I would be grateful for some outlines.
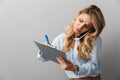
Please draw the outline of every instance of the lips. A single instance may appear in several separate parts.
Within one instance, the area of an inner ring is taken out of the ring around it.
[[[80,32],[79,28],[76,28],[76,31],[79,32]]]

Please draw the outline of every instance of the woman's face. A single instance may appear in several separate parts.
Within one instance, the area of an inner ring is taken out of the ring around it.
[[[91,19],[89,15],[85,13],[81,13],[76,19],[76,22],[75,20],[73,30],[74,32],[76,37],[81,36],[79,35],[83,33],[86,32],[92,28]]]

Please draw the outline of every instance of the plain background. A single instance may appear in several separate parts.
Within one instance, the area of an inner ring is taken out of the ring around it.
[[[38,49],[34,43],[33,44],[33,40],[38,40],[36,41],[44,42],[44,34],[48,34],[51,41],[60,33],[63,32],[65,27],[68,26],[79,10],[89,5],[90,4],[94,4],[101,8],[102,11],[105,17],[106,23],[106,25],[101,35],[103,41],[103,45],[101,55],[100,53],[101,65],[102,79],[105,80],[120,80],[120,40],[119,42],[120,36],[119,32],[120,28],[120,1],[118,0],[0,0],[0,80],[67,80],[68,78],[60,66],[52,62],[42,63],[38,60],[36,56],[37,56]]]

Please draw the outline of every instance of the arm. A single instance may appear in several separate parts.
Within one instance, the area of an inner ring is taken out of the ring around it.
[[[101,47],[102,46],[102,42],[100,37],[98,37],[96,41],[96,45],[93,50],[93,53],[90,54],[91,58],[91,60],[86,63],[85,63],[78,65],[79,69],[78,74],[84,75],[88,75],[92,73],[97,72],[97,69],[98,71],[100,66],[98,54],[100,53]]]
[[[84,75],[88,75],[95,72],[97,70],[99,70],[99,65],[98,54],[101,48],[101,40],[97,40],[96,47],[94,47],[93,52],[94,53],[91,53],[90,57],[91,55],[91,60],[87,62],[82,64],[78,63],[77,64],[77,65],[72,64],[72,62],[68,61],[67,62],[63,59],[60,57],[57,58],[58,61],[61,65],[62,69],[67,70],[69,70],[75,72],[77,74]]]

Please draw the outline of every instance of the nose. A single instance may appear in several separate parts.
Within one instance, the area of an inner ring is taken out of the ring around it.
[[[86,24],[84,23],[79,23],[78,26],[79,30],[80,29]]]

